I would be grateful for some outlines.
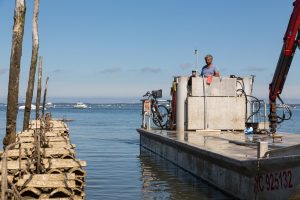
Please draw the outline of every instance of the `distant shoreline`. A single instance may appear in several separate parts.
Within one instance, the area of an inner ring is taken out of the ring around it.
[[[74,104],[77,102],[82,102],[88,104],[138,104],[142,101],[139,100],[142,99],[142,95],[139,97],[49,97],[46,102],[51,102],[55,104]],[[300,99],[283,99],[284,101],[287,105],[296,106],[300,106]],[[25,98],[21,97],[19,99],[19,105],[25,104]],[[6,98],[2,97],[0,97],[0,104],[6,104]],[[166,100],[172,98],[168,95],[164,95],[162,99]],[[264,98],[260,98],[258,99],[263,99],[268,105],[268,99]],[[33,97],[33,101],[35,101],[35,97]],[[276,104],[280,104],[279,100]],[[35,102],[31,103],[35,105]]]

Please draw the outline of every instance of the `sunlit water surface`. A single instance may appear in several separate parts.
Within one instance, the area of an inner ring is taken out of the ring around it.
[[[89,109],[73,109],[71,104],[57,104],[56,109],[48,109],[47,112],[51,112],[54,118],[63,118],[74,119],[74,121],[69,123],[71,142],[76,144],[77,157],[87,161],[87,181],[86,191],[88,200],[111,199],[181,199],[232,199],[220,191],[163,159],[146,151],[140,150],[139,141],[139,136],[135,129],[141,126],[140,106],[137,104],[91,104]],[[293,109],[293,118],[282,125],[279,130],[297,133],[300,133],[300,109]],[[6,109],[5,105],[0,105],[0,138],[2,139],[5,133],[6,115]],[[22,124],[23,112],[20,110],[18,118],[18,131]]]

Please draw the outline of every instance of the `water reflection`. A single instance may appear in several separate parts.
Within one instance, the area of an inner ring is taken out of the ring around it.
[[[228,139],[226,139],[219,137],[215,137],[215,136],[204,133],[188,132],[166,131],[164,132],[160,132],[162,133],[155,132],[156,134],[160,134],[167,137],[173,139],[171,140],[176,140],[182,142],[186,142],[190,144],[194,145],[200,148],[209,149],[213,149],[214,151],[219,150],[224,150],[225,147],[229,145]]]
[[[153,131],[157,134],[160,134],[163,136],[167,136],[165,137],[171,138],[175,140],[182,141],[188,141],[188,133],[184,132],[170,131],[162,131],[159,133],[157,131]]]
[[[141,146],[139,159],[141,164],[142,196],[145,199],[179,199],[181,200],[188,199],[233,199],[222,192],[208,185],[207,183],[176,166],[172,163],[145,149]]]

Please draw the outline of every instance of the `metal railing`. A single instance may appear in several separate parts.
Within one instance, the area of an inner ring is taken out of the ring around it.
[[[263,100],[252,100],[254,101],[249,101],[251,102],[247,105],[250,105],[250,112],[248,116],[247,117],[247,122],[250,123],[255,123],[259,124],[263,123],[263,129],[267,129],[268,127],[268,122],[267,109],[267,105],[265,101]]]

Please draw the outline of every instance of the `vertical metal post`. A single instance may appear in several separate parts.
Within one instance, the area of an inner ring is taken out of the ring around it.
[[[264,105],[264,129],[266,129],[266,125],[267,115],[267,110],[265,101],[263,101]]]
[[[142,100],[142,106],[143,104],[142,113],[142,128],[145,128],[145,119],[146,111],[144,110],[145,106],[145,100]]]
[[[142,127],[143,128],[147,127],[146,126],[146,121],[145,120],[146,116],[146,112],[143,113]]]
[[[203,94],[204,108],[204,121],[203,119],[204,125],[204,130],[208,129],[207,128],[207,121],[206,123],[207,115],[207,111],[206,96],[206,91],[205,84],[205,80],[204,76],[202,77],[203,83]]]
[[[252,106],[252,110],[251,114],[253,114],[255,109],[255,103],[253,101]],[[254,119],[255,119],[254,115],[252,115],[252,123],[256,122],[255,121]]]
[[[152,113],[151,105],[152,107],[151,102],[149,99],[149,106],[148,119],[147,129],[148,131],[151,130],[151,113],[152,115],[151,111]]]

